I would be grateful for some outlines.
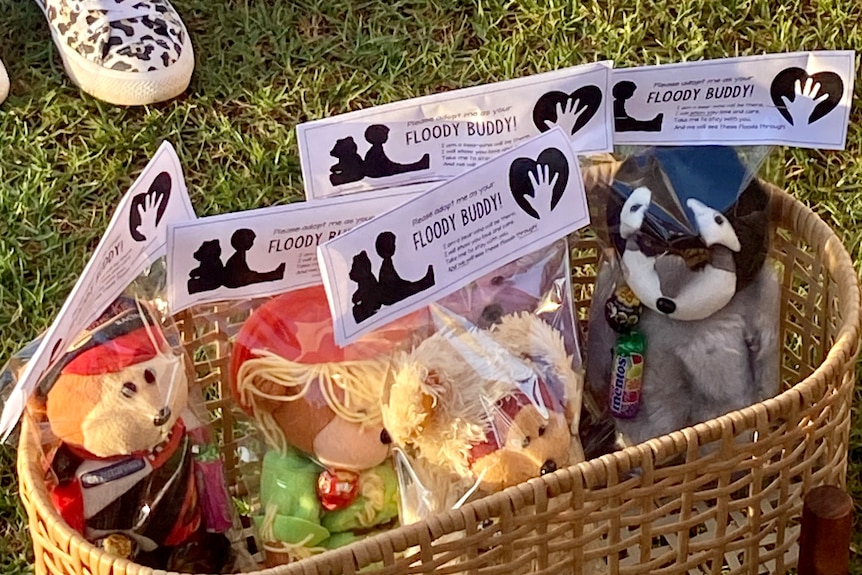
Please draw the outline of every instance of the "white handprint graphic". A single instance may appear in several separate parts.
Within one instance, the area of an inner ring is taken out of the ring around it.
[[[829,93],[823,93],[818,97],[821,87],[819,82],[815,83],[813,78],[808,77],[803,87],[800,79],[796,80],[794,86],[794,100],[789,100],[786,96],[782,96],[783,103],[791,117],[791,125],[798,126],[802,126],[810,123],[810,118],[815,108],[829,97]]]
[[[537,164],[535,175],[531,170],[528,174],[529,179],[533,189],[532,200],[528,197],[524,198],[528,205],[540,216],[551,211],[552,198],[554,189],[560,175],[556,171],[551,179],[551,171],[548,165]]]
[[[137,205],[137,213],[140,219],[140,222],[135,229],[136,232],[145,238],[145,241],[149,241],[156,237],[157,231],[159,213],[164,203],[167,199],[167,196],[156,191],[150,191],[144,198],[142,202]]]
[[[547,120],[543,121],[549,130],[555,126],[560,126],[568,136],[573,136],[576,124],[581,115],[587,110],[586,105],[579,110],[577,109],[580,103],[578,99],[570,99],[565,102],[558,102],[555,107],[556,113],[556,121]]]

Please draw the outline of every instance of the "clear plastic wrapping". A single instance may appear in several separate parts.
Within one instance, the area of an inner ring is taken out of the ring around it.
[[[778,284],[773,267],[767,264],[770,234],[768,192],[755,175],[768,150],[762,147],[685,146],[636,149],[605,173],[614,173],[611,181],[597,180],[588,191],[594,224],[604,248],[590,311],[587,378],[594,393],[601,395],[625,443],[636,443],[732,411],[773,395],[778,390]]]
[[[251,314],[234,338],[231,377],[237,402],[254,420],[264,440],[259,493],[253,494],[257,534],[269,565],[297,560],[395,525],[409,523],[456,506],[466,500],[511,486],[584,459],[579,433],[583,388],[580,347],[572,313],[567,243],[562,240],[496,270],[430,306],[395,321],[342,348],[334,344],[330,311],[322,286],[300,289],[274,297]]]
[[[154,300],[142,299],[149,288],[145,280],[112,303],[75,341],[45,377],[27,407],[40,433],[49,497],[60,515],[70,526],[106,552],[157,569],[190,572],[229,572],[241,569],[242,548],[233,546],[229,537],[235,519],[215,436],[208,424],[199,390],[189,385],[194,380],[190,363],[171,318],[163,314]]]

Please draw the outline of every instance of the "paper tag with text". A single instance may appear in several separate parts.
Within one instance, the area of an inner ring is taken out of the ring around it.
[[[614,70],[612,93],[616,144],[641,145],[695,145],[702,144],[747,145],[764,144],[829,149],[844,149],[853,92],[855,55],[853,51],[825,51],[765,55]]]
[[[317,246],[417,195],[417,189],[396,188],[385,193],[332,199],[319,202],[304,202],[214,216],[172,225],[168,231],[168,301],[172,314],[194,305],[219,301],[269,296],[295,289],[322,283],[317,258]]]
[[[417,182],[430,182],[446,180],[538,134],[559,125],[570,137],[573,150],[582,154],[612,151],[613,131],[608,91],[611,79],[611,62],[599,62],[536,75],[407,100],[302,124],[296,128],[306,197],[311,200]]]
[[[566,133],[561,128],[555,128],[446,182],[320,246],[317,252],[333,318],[335,341],[344,346],[361,335],[450,294],[485,274],[589,224],[589,217],[580,169]]]
[[[24,406],[41,379],[82,332],[155,260],[165,254],[166,233],[169,223],[194,219],[195,215],[188,194],[179,160],[173,147],[165,141],[122,199],[97,247],[52,325],[45,334],[37,350],[22,373],[5,406],[0,421],[0,434],[6,439],[23,412]]]

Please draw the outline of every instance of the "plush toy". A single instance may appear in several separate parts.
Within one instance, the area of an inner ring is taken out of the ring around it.
[[[636,443],[736,410],[775,394],[779,385],[778,345],[779,287],[773,268],[764,264],[769,247],[768,194],[757,180],[752,180],[740,159],[732,148],[707,147],[659,148],[626,160],[617,174],[613,185],[602,190],[612,254],[599,271],[589,323],[587,378],[594,391],[607,397],[609,408],[625,441]]]
[[[435,509],[450,507],[475,484],[483,492],[497,491],[584,459],[577,433],[578,421],[572,414],[579,414],[582,379],[572,368],[572,358],[566,351],[561,335],[542,320],[527,312],[505,315],[490,330],[477,330],[456,317],[443,313],[445,322],[437,332],[400,358],[384,401],[383,416],[385,427],[395,443],[421,462],[427,480],[434,481],[433,496],[444,502]],[[563,399],[551,389],[564,389],[569,395]]]
[[[52,486],[50,490],[53,503],[67,524],[110,552],[156,568],[176,569],[182,557],[202,544],[208,549],[194,569],[220,570],[230,556],[230,543],[221,535],[207,532],[207,520],[202,514],[200,502],[206,499],[207,480],[199,483],[194,451],[203,437],[199,423],[187,409],[188,383],[184,355],[173,350],[160,327],[140,302],[122,297],[88,330],[90,334],[62,359],[55,376],[44,380],[44,410],[50,429],[59,442],[51,455]],[[214,530],[223,532],[230,526],[229,519]],[[224,491],[224,484],[209,486]]]
[[[388,459],[391,440],[383,428],[379,405],[393,352],[420,337],[427,322],[423,311],[410,315],[343,348],[335,345],[328,303],[322,286],[313,286],[277,296],[253,312],[237,336],[232,362],[232,379],[238,403],[254,417],[270,449],[263,461],[260,499],[263,513],[256,519],[270,565],[301,558],[325,548],[337,546],[397,518],[397,479]]]

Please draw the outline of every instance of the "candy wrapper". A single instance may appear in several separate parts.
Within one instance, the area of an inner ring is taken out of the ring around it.
[[[760,147],[679,146],[636,149],[604,173],[614,174],[609,181],[595,183],[589,191],[594,224],[606,250],[598,273],[589,324],[587,380],[595,393],[606,397],[605,402],[624,443],[636,443],[736,410],[776,394],[779,385],[778,362],[778,281],[773,267],[767,263],[770,238],[768,192],[755,175],[768,150]]]
[[[198,410],[197,390],[190,391],[190,364],[170,318],[163,315],[155,303],[139,297],[150,288],[145,281],[133,286],[80,335],[43,379],[28,406],[28,415],[37,422],[45,455],[46,482],[53,505],[68,525],[106,552],[152,568],[189,572],[224,572],[237,570],[237,554],[228,535],[234,520],[221,462],[213,449],[215,437]]]

